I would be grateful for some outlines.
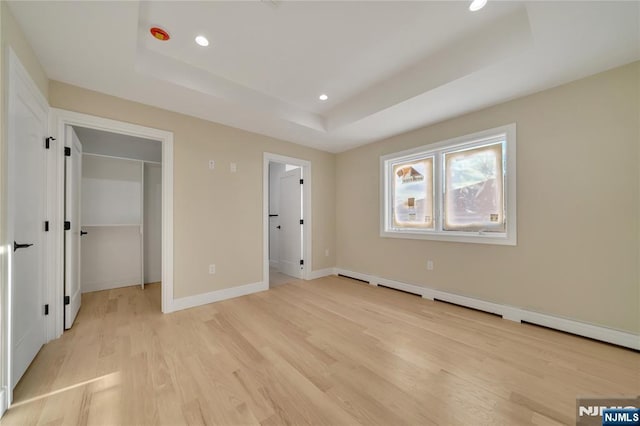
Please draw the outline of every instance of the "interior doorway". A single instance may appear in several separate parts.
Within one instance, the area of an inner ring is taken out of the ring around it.
[[[311,215],[310,202],[310,163],[304,160],[297,159],[270,154],[265,154],[265,272],[265,281],[269,283],[269,287],[285,284],[301,279],[306,279],[310,264],[310,228]]]
[[[303,266],[303,227],[304,214],[302,202],[303,196],[302,170],[300,166],[275,162],[269,162],[269,277],[270,286],[285,284],[302,278]]]
[[[65,197],[67,132],[72,129],[82,146],[82,175],[80,191],[80,261],[85,267],[80,269],[81,291],[97,290],[106,285],[126,286],[161,281],[157,286],[162,313],[173,312],[173,133],[166,131],[75,112],[51,108],[50,131],[57,141],[51,147],[58,153],[53,156],[49,181],[53,183],[50,215],[55,222],[67,221],[67,209]],[[67,231],[55,232],[51,247],[54,256],[49,270],[54,282],[51,286],[51,300],[63,300],[65,295],[65,239]],[[66,327],[63,305],[53,304],[49,326],[50,339],[58,338]],[[109,263],[124,255],[128,268],[107,268],[101,256],[110,257]],[[144,245],[152,247],[155,254],[146,256],[151,262],[144,262]],[[146,210],[157,215],[152,219],[145,217],[145,203],[152,203]],[[144,188],[145,178],[156,182],[145,193]],[[147,225],[161,230],[152,235]],[[86,263],[93,260],[94,265],[86,267]],[[103,268],[104,276],[95,268]],[[95,274],[88,275],[92,267]]]
[[[67,125],[65,131],[65,222],[64,329],[71,328],[81,304],[81,294],[91,293],[138,285],[144,290],[146,284],[154,285],[153,293],[158,293],[157,307],[160,311],[162,216],[162,145],[160,141],[78,126]]]

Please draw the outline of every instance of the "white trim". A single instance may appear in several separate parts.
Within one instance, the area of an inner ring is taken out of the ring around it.
[[[303,256],[304,262],[303,279],[310,280],[312,268],[312,184],[311,162],[310,161],[264,152],[263,157],[263,282],[269,287],[269,176],[269,163],[273,162],[286,164],[299,165],[302,169],[302,179],[304,180],[303,199],[303,235],[304,243]]]
[[[6,388],[3,387],[0,391],[0,418],[7,411],[8,407],[8,402]]]
[[[324,268],[326,269],[314,270],[316,271],[311,271],[309,275],[309,280],[312,280],[328,276],[335,275],[335,268]]]
[[[516,158],[516,123],[502,126],[394,153],[387,154],[380,157],[380,236],[386,238],[423,239],[443,241],[517,246]],[[442,206],[442,172],[443,168],[441,156],[450,151],[464,147],[481,146],[499,136],[503,136],[506,140],[506,169],[504,177],[504,192],[507,224],[505,232],[498,233],[486,232],[443,231],[442,226],[443,215]],[[388,164],[393,161],[409,161],[414,158],[421,158],[434,155],[433,170],[434,204],[435,226],[434,230],[418,230],[414,229],[394,230],[389,229],[390,214],[389,209],[391,186],[389,178]]]
[[[174,165],[173,150],[173,133],[167,131],[70,111],[52,108],[50,116],[50,131],[58,140],[52,145],[52,151],[56,152],[57,166],[50,176],[57,184],[57,189],[53,196],[57,203],[49,213],[54,225],[62,222],[64,215],[63,203],[64,185],[63,171],[64,167],[64,130],[66,125],[78,126],[160,141],[162,145],[162,282],[162,313],[173,312],[173,169]],[[62,318],[59,310],[63,305],[56,303],[51,303],[51,300],[62,300],[63,269],[59,266],[50,273],[56,278],[53,295],[50,299],[52,324],[49,339],[57,338],[63,333]],[[58,240],[57,244],[54,248],[57,258],[56,265],[61,265],[63,257],[61,250],[62,227],[53,225],[53,232]]]
[[[535,324],[593,339],[618,345],[640,351],[640,335],[605,327],[516,307],[486,301],[443,291],[360,273],[337,268],[335,270],[336,275],[343,275],[365,281],[372,285],[382,285],[420,295],[421,297],[432,300],[436,299],[479,310],[500,315],[507,320],[518,322],[524,321]]]
[[[251,294],[268,290],[268,284],[263,282],[254,283],[228,288],[197,295],[184,297],[173,300],[173,310],[176,311],[203,305]]]

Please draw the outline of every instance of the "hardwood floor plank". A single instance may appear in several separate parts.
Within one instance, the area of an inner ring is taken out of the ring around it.
[[[13,403],[0,425],[288,425],[431,425],[491,424],[496,425],[545,425],[574,424],[576,396],[634,396],[640,393],[640,355],[633,351],[526,324],[517,324],[491,315],[337,277],[328,277],[308,282],[296,280],[264,292],[165,315],[160,313],[160,284],[150,284],[142,291],[138,286],[84,294],[82,307],[73,327],[59,339],[44,346],[15,389]]]

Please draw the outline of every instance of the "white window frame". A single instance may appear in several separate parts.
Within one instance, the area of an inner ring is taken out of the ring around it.
[[[380,236],[392,238],[420,239],[455,242],[506,245],[517,246],[516,159],[516,123],[506,125],[395,153],[388,154],[380,157],[380,174],[381,178],[380,189]],[[443,226],[443,207],[444,187],[443,162],[444,154],[462,148],[467,149],[486,145],[500,138],[505,138],[505,143],[504,198],[506,225],[506,232],[460,231],[444,231]],[[434,155],[434,166],[433,197],[435,221],[434,230],[403,229],[396,229],[391,226],[392,220],[392,204],[391,195],[393,191],[392,167],[394,163],[413,160]]]

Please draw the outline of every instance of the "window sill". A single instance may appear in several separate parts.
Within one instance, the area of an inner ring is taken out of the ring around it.
[[[450,242],[472,243],[479,244],[502,245],[517,246],[517,239],[515,235],[510,236],[504,233],[484,233],[462,232],[449,232],[445,233],[429,232],[417,232],[413,231],[381,231],[380,236],[384,238],[418,239],[427,240]]]

